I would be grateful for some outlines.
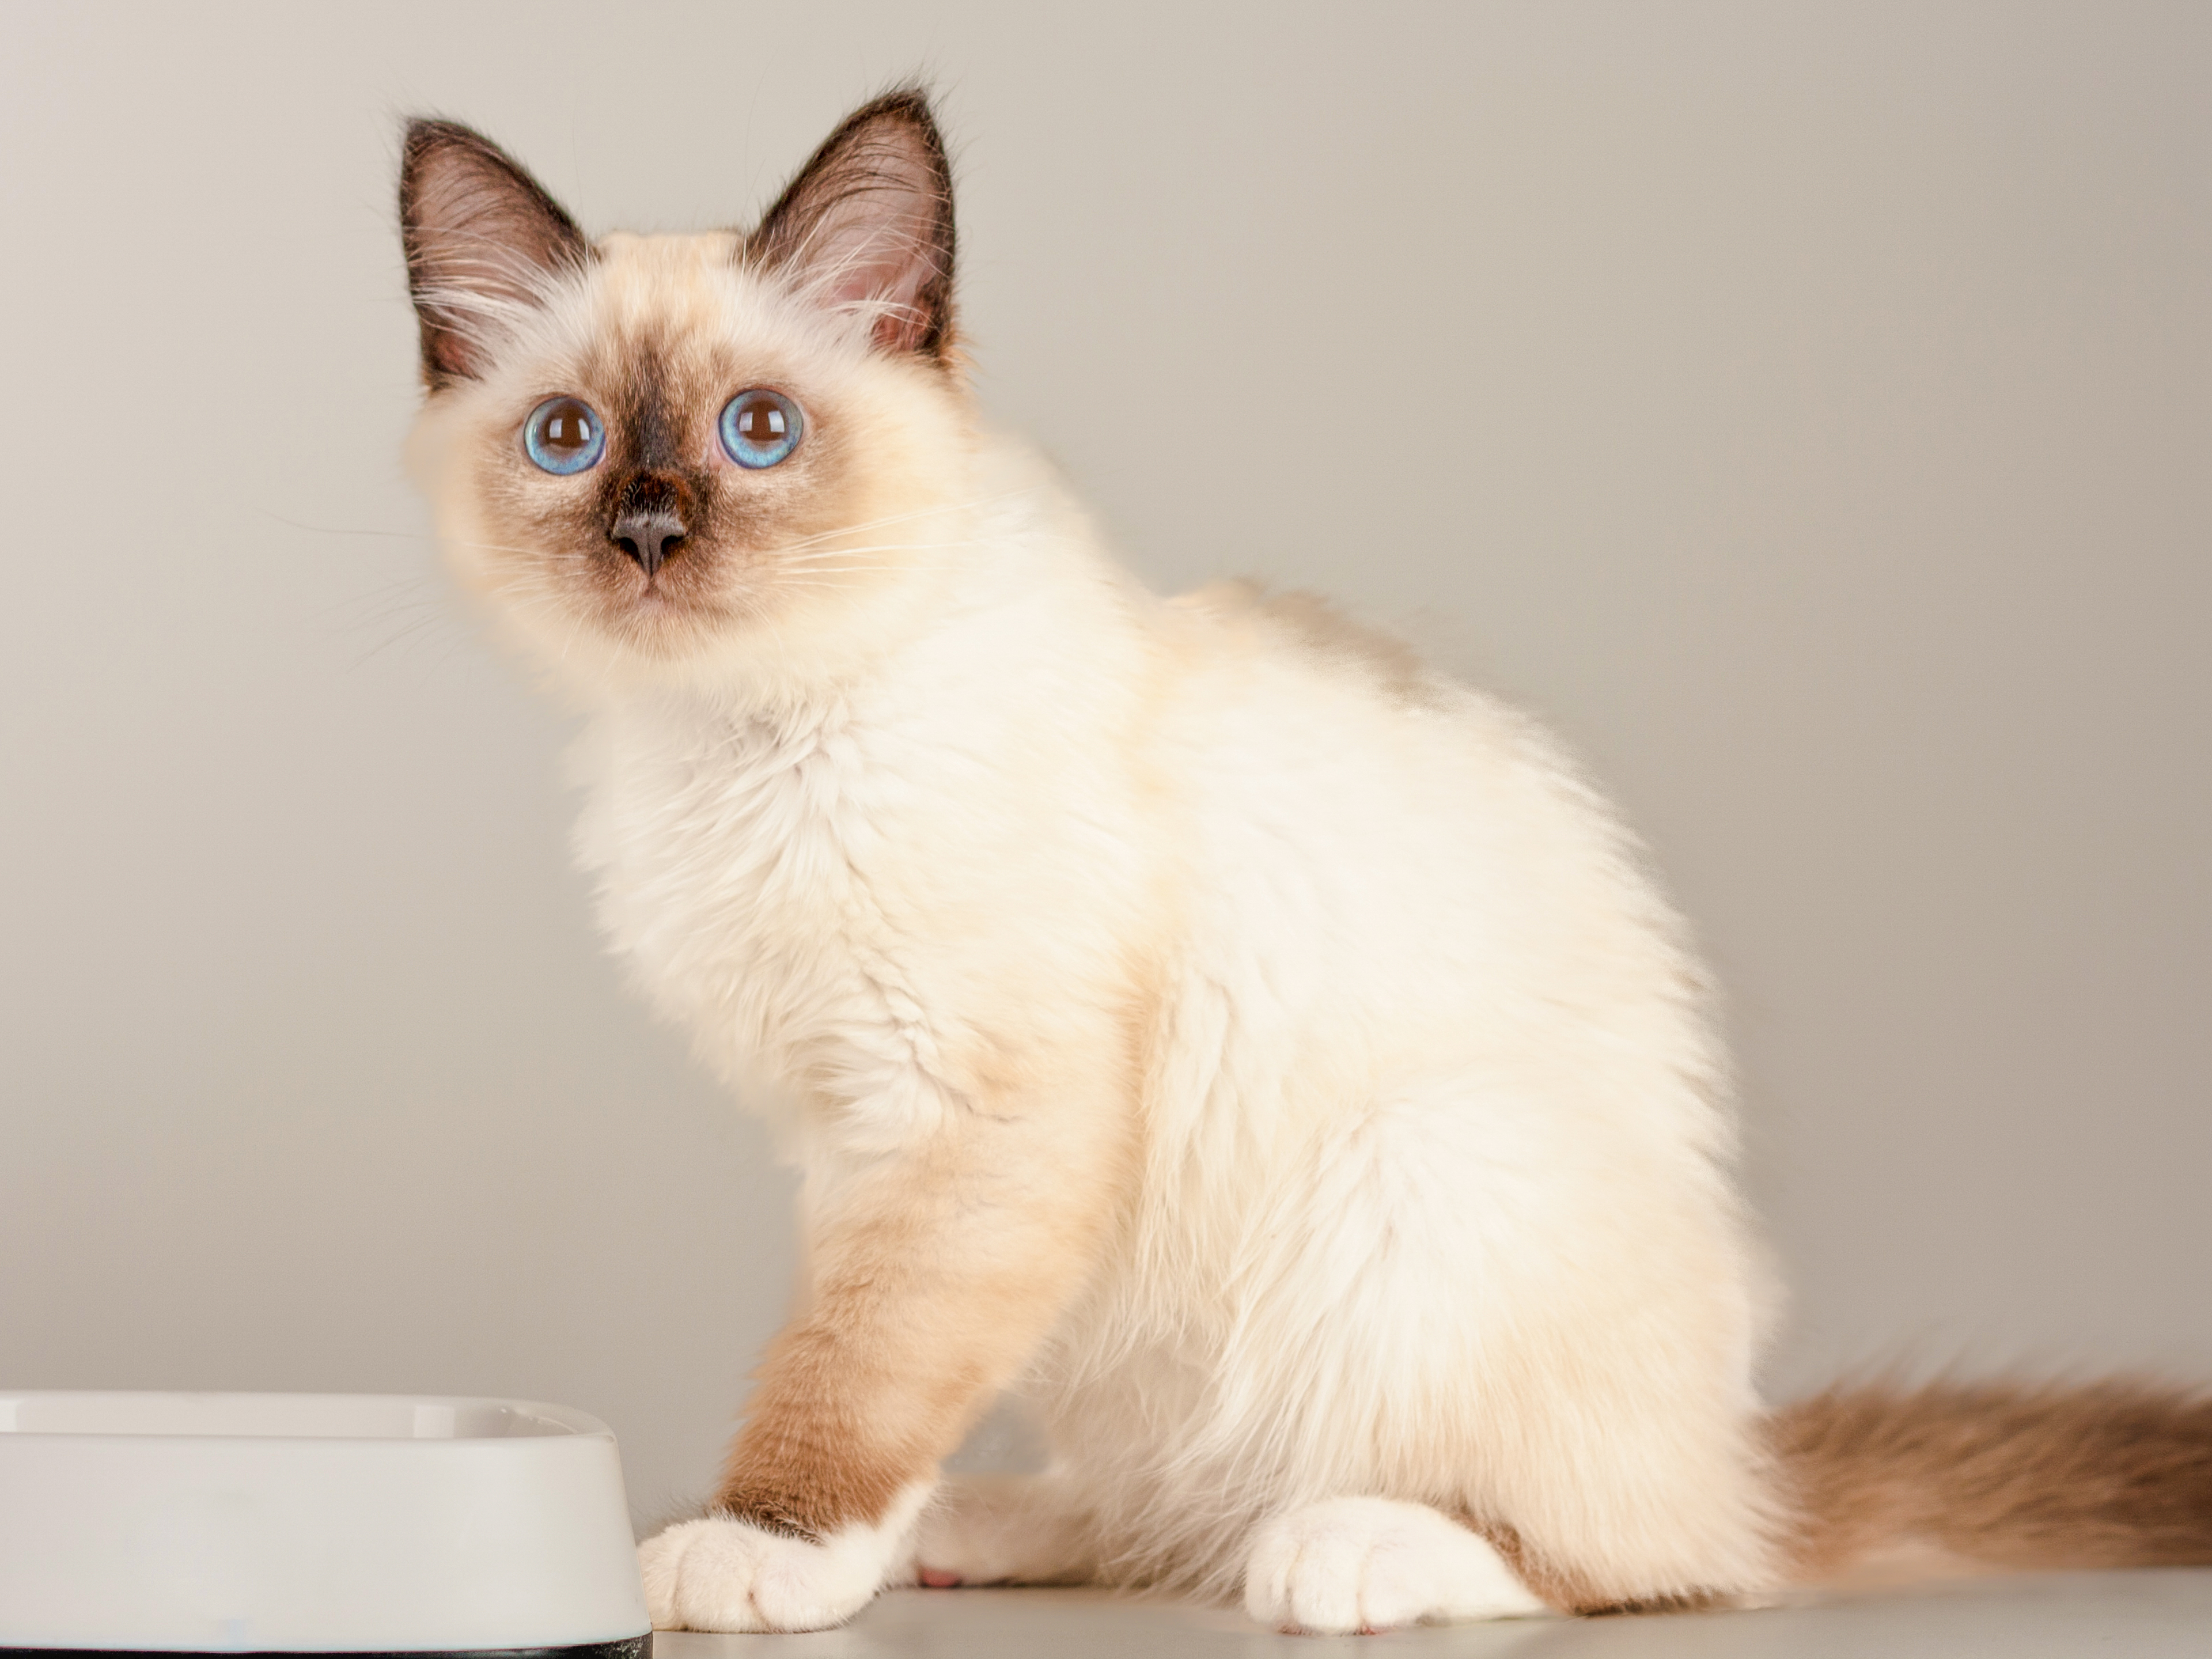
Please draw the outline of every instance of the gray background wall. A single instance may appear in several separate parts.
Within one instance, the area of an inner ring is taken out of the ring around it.
[[[1729,985],[1750,1104],[1753,1182],[1797,1295],[1771,1376],[1782,1393],[1869,1358],[2211,1370],[2211,667],[2203,643],[2212,574],[2212,11],[2197,4],[1327,8],[1177,5],[35,7],[16,0],[1,57],[0,492],[0,1384],[515,1392],[582,1405],[617,1426],[643,1512],[698,1494],[788,1279],[785,1188],[758,1135],[625,997],[591,936],[556,764],[563,728],[482,645],[441,580],[395,453],[414,404],[411,328],[388,213],[398,114],[429,108],[477,122],[530,161],[591,228],[726,223],[755,209],[851,102],[919,66],[938,78],[961,160],[965,305],[990,408],[1060,456],[1146,573],[1169,585],[1239,570],[1323,588],[1549,715],[1609,781],[1655,845]]]

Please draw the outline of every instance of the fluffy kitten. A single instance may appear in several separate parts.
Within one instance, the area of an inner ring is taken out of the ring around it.
[[[647,1542],[641,1563],[656,1624],[712,1630],[809,1629],[844,1620],[887,1583],[1098,1580],[1235,1594],[1267,1625],[1322,1631],[1760,1595],[1903,1553],[1920,1568],[2212,1560],[2212,1411],[2154,1391],[1856,1393],[1764,1418],[1751,1380],[1768,1297],[1735,1187],[1727,1071],[1684,933],[1614,817],[1536,726],[1307,602],[1229,586],[1163,602],[1133,581],[1039,463],[980,422],[956,347],[950,179],[925,99],[901,91],[852,115],[751,233],[590,240],[516,163],[464,127],[419,121],[406,136],[401,210],[428,390],[412,454],[459,572],[591,711],[583,846],[615,947],[804,1170],[805,1281],[793,1319],[769,1351],[710,1513]],[[1054,1461],[1035,1480],[939,1481],[938,1462],[1006,1387],[1042,1408]]]

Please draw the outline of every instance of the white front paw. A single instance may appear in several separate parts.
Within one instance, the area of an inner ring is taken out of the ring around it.
[[[739,1519],[712,1516],[673,1526],[640,1546],[639,1559],[647,1607],[654,1628],[728,1632],[814,1631],[842,1624],[868,1603],[901,1553],[921,1495],[902,1500],[879,1526],[849,1526],[818,1543],[769,1531]]]
[[[1286,1632],[1330,1633],[1378,1631],[1416,1624],[1533,1616],[1552,1611],[1523,1586],[1490,1543],[1428,1506],[1381,1498],[1355,1498],[1327,1500],[1290,1510],[1267,1522],[1255,1533],[1246,1572],[1245,1606],[1254,1620]]]

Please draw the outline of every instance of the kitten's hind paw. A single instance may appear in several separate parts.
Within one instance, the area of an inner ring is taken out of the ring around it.
[[[1373,1498],[1328,1499],[1287,1511],[1264,1522],[1255,1534],[1245,1578],[1245,1606],[1252,1619],[1279,1630],[1305,1633],[1372,1632],[1409,1625],[1538,1616],[1553,1611],[1523,1586],[1492,1546],[1473,1532],[1425,1505]]]
[[[1076,1494],[1050,1476],[956,1476],[945,1481],[917,1528],[916,1568],[920,1583],[933,1588],[1000,1583],[1067,1583],[1091,1577],[1095,1556],[1089,1539],[1087,1514]]]

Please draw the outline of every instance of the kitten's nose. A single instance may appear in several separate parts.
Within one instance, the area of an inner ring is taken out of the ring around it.
[[[679,547],[688,532],[684,519],[666,507],[634,508],[618,514],[609,529],[609,540],[635,562],[650,578]]]

